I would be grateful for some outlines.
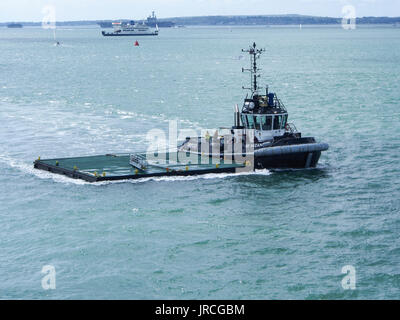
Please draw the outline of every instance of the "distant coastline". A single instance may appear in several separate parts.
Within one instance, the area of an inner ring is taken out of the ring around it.
[[[157,20],[161,23],[164,21],[172,21],[175,25],[186,26],[246,26],[269,25],[334,25],[341,24],[343,18],[325,17],[298,15],[238,15],[236,16],[203,16],[183,17],[163,18]],[[400,25],[400,17],[362,17],[356,19],[357,24],[367,24]],[[84,20],[80,21],[63,21],[57,22],[57,26],[93,26],[105,22],[120,21],[118,20]],[[17,22],[24,26],[40,26],[42,22]],[[6,27],[12,22],[5,22],[0,23],[0,27]]]

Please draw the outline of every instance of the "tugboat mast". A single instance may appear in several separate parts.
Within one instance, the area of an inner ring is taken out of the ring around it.
[[[246,50],[242,49],[242,52],[246,52],[250,54],[250,61],[251,59],[250,69],[246,69],[242,68],[242,72],[250,72],[251,76],[251,87],[249,88],[241,87],[244,89],[250,90],[252,92],[252,96],[257,92],[259,88],[257,85],[257,78],[261,76],[258,73],[260,69],[257,68],[257,64],[256,61],[265,50],[266,49],[257,49],[256,47],[256,43],[254,42],[252,46],[251,46]]]

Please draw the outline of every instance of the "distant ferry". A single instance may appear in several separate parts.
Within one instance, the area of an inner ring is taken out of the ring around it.
[[[8,24],[7,27],[10,28],[22,28],[23,26],[22,24],[16,23],[10,23],[12,24]]]
[[[133,21],[128,22],[130,23],[120,22],[116,22],[112,23],[114,30],[113,32],[108,32],[102,31],[102,35],[105,36],[157,36],[158,34],[158,27],[156,24],[156,28],[152,28],[143,23],[142,24],[136,23]]]

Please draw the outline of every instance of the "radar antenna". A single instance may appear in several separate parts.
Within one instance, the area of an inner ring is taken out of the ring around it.
[[[242,52],[246,52],[249,53],[250,57],[251,64],[249,69],[242,68],[242,72],[250,72],[251,76],[251,87],[249,88],[243,87],[241,88],[249,90],[253,93],[251,94],[253,95],[258,92],[257,78],[261,76],[257,73],[261,70],[257,67],[256,59],[257,60],[264,51],[265,53],[265,49],[257,49],[256,47],[256,43],[254,42],[252,46],[251,46],[246,50],[242,49]]]

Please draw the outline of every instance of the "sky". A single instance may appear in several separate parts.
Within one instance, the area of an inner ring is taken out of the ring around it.
[[[43,10],[48,4],[55,7],[56,21],[117,19],[144,19],[154,10],[159,18],[186,16],[217,15],[241,15],[298,14],[337,17],[343,17],[342,8],[347,5],[353,5],[356,11],[356,16],[360,17],[365,16],[400,16],[400,0],[0,0],[0,22],[19,21],[42,21],[45,14]]]

